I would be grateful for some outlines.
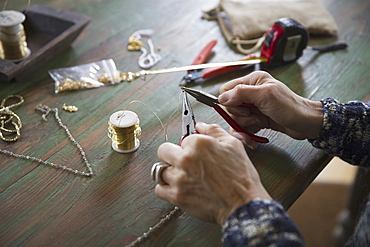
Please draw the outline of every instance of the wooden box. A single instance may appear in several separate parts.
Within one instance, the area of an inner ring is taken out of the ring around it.
[[[0,59],[0,81],[10,81],[30,72],[70,46],[84,28],[89,22],[91,18],[82,14],[70,11],[42,5],[30,5],[25,12],[26,18],[23,24],[26,33],[27,43],[31,51],[31,55],[20,62],[17,63],[7,60]]]

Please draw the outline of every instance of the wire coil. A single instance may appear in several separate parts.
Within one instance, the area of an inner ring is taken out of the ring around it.
[[[17,11],[7,10],[5,11],[0,11],[0,58],[3,59],[9,60],[13,62],[18,62],[29,56],[31,52],[27,45],[25,32],[22,24],[25,19],[25,15]]]
[[[141,134],[141,130],[139,118],[138,118],[137,114],[131,111],[126,110],[124,111],[119,111],[112,114],[108,122],[109,127],[108,128],[108,135],[112,142],[112,148],[116,151],[122,153],[127,153],[136,151],[140,147],[140,142],[138,138]]]

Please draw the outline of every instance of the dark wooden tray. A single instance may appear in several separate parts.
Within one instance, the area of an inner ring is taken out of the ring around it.
[[[31,55],[27,58],[17,63],[7,60],[0,59],[0,81],[10,81],[33,70],[70,46],[84,28],[89,22],[91,18],[82,14],[70,11],[42,5],[30,5],[25,13],[26,19],[23,24],[26,32],[27,44],[31,51]]]

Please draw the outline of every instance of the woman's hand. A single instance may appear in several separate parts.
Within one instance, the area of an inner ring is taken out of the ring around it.
[[[312,139],[317,137],[321,129],[323,118],[322,104],[318,101],[309,100],[298,95],[293,92],[284,84],[265,72],[259,71],[250,74],[244,77],[233,80],[223,85],[220,89],[219,103],[223,105],[237,123],[246,130],[250,132],[255,133],[264,128],[268,128],[285,133],[295,139]],[[237,138],[241,139],[250,145],[256,145],[248,136],[242,133],[233,133]],[[243,103],[251,103],[257,106],[256,108],[237,107]]]
[[[216,223],[222,225],[228,216],[238,207],[256,198],[266,198],[271,199],[261,183],[258,174],[246,153],[244,148],[241,142],[217,125],[210,125],[202,123],[198,123],[196,127],[200,134],[193,134],[184,139],[181,146],[170,143],[165,143],[160,146],[158,150],[158,155],[161,160],[172,165],[163,171],[161,175],[162,179],[168,185],[156,185],[155,192],[159,198],[166,200],[177,206],[191,215],[204,221]]]

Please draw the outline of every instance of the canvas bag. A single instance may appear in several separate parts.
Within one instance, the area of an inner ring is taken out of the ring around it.
[[[210,10],[205,12],[203,18],[210,20],[217,20],[221,30],[227,41],[236,47],[238,51],[244,54],[249,54],[257,50],[264,40],[264,35],[273,24],[277,20],[284,17],[288,17],[294,19],[300,23],[308,30],[311,35],[323,35],[336,36],[338,32],[338,28],[334,19],[321,3],[316,0],[221,0],[216,8]]]

